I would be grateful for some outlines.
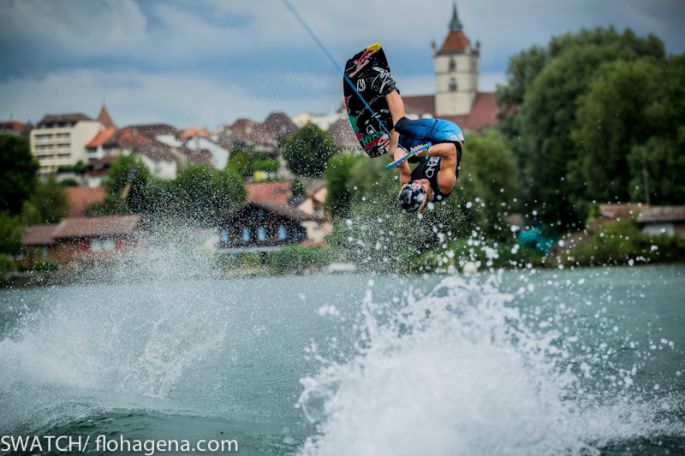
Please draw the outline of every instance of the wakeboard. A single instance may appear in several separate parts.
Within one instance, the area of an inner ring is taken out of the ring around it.
[[[343,85],[344,101],[351,126],[363,150],[372,158],[387,154],[390,148],[390,138],[389,133],[393,127],[391,114],[385,98],[389,84],[394,85],[389,65],[380,43],[374,43],[356,54],[346,62],[343,79]]]

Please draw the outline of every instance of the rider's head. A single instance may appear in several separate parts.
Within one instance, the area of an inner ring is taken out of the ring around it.
[[[432,196],[432,190],[430,186],[430,182],[426,179],[417,179],[419,180],[410,181],[402,185],[401,190],[398,197],[400,206],[406,211],[409,212],[422,211],[430,200]]]

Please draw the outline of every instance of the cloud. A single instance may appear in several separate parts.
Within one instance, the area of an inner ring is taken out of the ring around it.
[[[280,1],[222,0],[77,0],[57,2],[50,0],[0,0],[0,53],[0,93],[3,102],[1,116],[37,119],[48,111],[95,111],[103,96],[125,122],[167,120],[181,124],[196,123],[211,125],[240,116],[262,118],[271,110],[326,112],[338,108],[341,83],[338,72]],[[614,24],[619,28],[630,26],[640,33],[657,32],[672,53],[685,51],[685,38],[679,21],[685,11],[685,2],[678,0],[636,0],[597,2],[593,0],[520,0],[514,3],[502,0],[458,0],[459,13],[469,38],[481,41],[481,89],[490,90],[500,81],[510,55],[533,44],[546,44],[551,36],[589,26]],[[374,41],[382,41],[396,77],[405,93],[431,93],[435,84],[430,44],[434,39],[438,46],[446,33],[451,11],[451,0],[420,2],[405,0],[349,0],[342,2],[311,0],[290,0],[341,65],[350,54]]]
[[[192,72],[168,74],[161,72],[77,70],[52,73],[42,78],[15,78],[0,84],[0,97],[3,101],[3,108],[0,117],[7,118],[29,119],[36,122],[44,113],[81,112],[94,117],[104,99],[114,119],[120,125],[136,123],[167,122],[180,126],[199,125],[214,127],[220,123],[231,122],[239,117],[262,119],[271,111],[284,111],[291,115],[316,107],[319,112],[329,112],[338,107],[339,103],[337,91],[319,78],[302,75],[293,77],[284,84],[297,84],[297,92],[304,96],[275,97],[257,89],[247,91],[239,85],[220,80],[215,80],[200,73]],[[277,79],[274,74],[267,79]]]

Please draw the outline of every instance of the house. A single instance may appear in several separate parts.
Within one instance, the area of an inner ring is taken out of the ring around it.
[[[112,164],[120,157],[117,155],[107,155],[102,158],[91,160],[86,164],[86,170],[84,175],[85,185],[90,188],[102,187],[104,185],[104,181]]]
[[[455,122],[465,131],[479,132],[496,123],[498,109],[494,92],[479,92],[479,72],[480,42],[472,45],[465,32],[457,11],[456,3],[454,3],[448,32],[438,49],[434,42],[432,46],[436,81],[436,92],[432,95],[402,95],[407,114],[422,117],[437,117]]]
[[[315,215],[319,217],[323,218],[323,209],[327,194],[327,189],[326,185],[322,185],[309,193],[308,196],[296,207],[300,210],[311,215]]]
[[[250,119],[242,118],[238,119],[231,125],[224,125],[217,135],[217,142],[226,149],[229,150],[235,147],[243,147],[249,145],[254,146],[257,151],[276,155],[279,151],[278,149],[281,142],[296,131],[298,127],[285,113],[272,113],[267,116],[264,122],[260,123]]]
[[[182,145],[188,154],[188,158],[192,163],[197,163],[201,160],[205,160],[215,168],[221,170],[225,169],[229,156],[229,151],[207,136],[203,135],[195,135],[186,138]]]
[[[90,188],[88,187],[67,187],[65,190],[67,198],[68,210],[68,217],[81,217],[87,215],[87,210],[91,205],[104,202],[106,196],[106,192],[103,186]]]
[[[250,202],[244,207],[233,212],[218,223],[219,239],[218,250],[228,253],[257,252],[265,252],[281,248],[286,245],[299,243],[308,240],[306,223],[322,223],[321,219],[298,210],[276,202]]]
[[[658,235],[665,234],[671,236],[685,237],[685,206],[643,206],[643,210],[637,215],[636,221],[644,233],[651,235]]]
[[[352,129],[348,119],[346,118],[335,120],[330,126],[327,131],[331,136],[340,149],[353,151],[356,150],[362,150],[358,140]]]
[[[301,211],[316,217],[322,221],[317,223],[307,222],[303,224],[307,230],[307,236],[310,241],[316,242],[320,242],[324,241],[326,235],[330,234],[333,230],[333,226],[329,221],[324,221],[324,206],[327,195],[327,188],[325,184],[320,186],[309,192],[307,197],[296,207]]]
[[[6,121],[0,121],[0,134],[10,134],[23,136],[28,135],[31,129],[31,126],[19,121],[13,120]]]
[[[149,124],[128,126],[114,131],[106,130],[100,133],[88,144],[89,156],[94,160],[133,154],[141,158],[152,174],[157,177],[169,179],[175,178],[179,165],[183,160],[184,154],[156,138],[165,139],[170,136],[175,136],[177,132],[175,128],[165,124]],[[95,168],[104,168],[108,167],[107,161],[93,164]]]
[[[69,267],[77,264],[118,260],[126,253],[135,248],[143,228],[141,215],[128,215],[126,216],[89,217],[73,217],[63,219],[60,223],[52,225],[38,225],[29,228],[23,238],[23,245],[27,250],[31,250],[35,253],[37,248],[42,253],[56,261],[61,267]]]
[[[22,239],[22,244],[24,252],[21,259],[26,262],[31,263],[42,257],[50,257],[55,242],[52,236],[57,224],[42,224],[28,227]]]

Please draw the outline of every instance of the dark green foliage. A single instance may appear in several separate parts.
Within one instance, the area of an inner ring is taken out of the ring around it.
[[[306,197],[306,190],[304,184],[298,179],[296,178],[291,182],[290,186],[290,190],[292,197],[297,198],[302,198]]]
[[[661,81],[661,68],[666,62],[663,45],[655,36],[639,37],[629,30],[619,33],[614,28],[597,29],[565,34],[552,39],[546,50],[536,47],[517,54],[509,64],[507,85],[498,89],[498,98],[504,109],[499,127],[509,138],[521,169],[524,192],[524,205],[531,213],[534,208],[539,214],[536,220],[553,231],[562,231],[582,228],[591,201],[596,199],[626,201],[631,195],[631,173],[628,156],[636,138],[643,138],[652,124],[647,120],[650,100]]]
[[[59,267],[56,261],[51,258],[45,257],[44,258],[40,258],[35,261],[32,266],[32,270],[38,272],[47,272],[58,271]]]
[[[102,206],[93,208],[93,212],[100,215],[113,214],[140,213],[145,212],[147,208],[146,193],[146,188],[150,178],[150,172],[140,158],[132,155],[126,156],[122,155],[112,164],[105,181],[107,192],[106,200]]]
[[[348,183],[350,180],[352,168],[360,161],[365,160],[366,156],[358,153],[353,153],[346,152],[333,155],[329,161],[326,171],[326,180],[328,192],[324,206],[325,212],[334,219],[348,217],[349,215],[352,192],[348,187]]]
[[[38,163],[30,153],[28,140],[23,137],[12,135],[0,135],[0,181],[0,212],[7,212],[11,215],[17,215],[21,213],[25,201],[29,199],[34,189],[37,171],[39,167]]]
[[[469,136],[465,144],[461,165],[460,179],[454,193],[450,198],[455,197],[460,201],[461,211],[465,215],[475,212],[479,213],[478,224],[487,235],[496,238],[510,238],[511,234],[505,221],[505,217],[516,209],[517,201],[520,196],[520,178],[516,162],[507,139],[495,129],[489,129],[483,134],[476,136]],[[472,203],[473,211],[469,210],[466,206],[468,202]]]
[[[63,187],[75,187],[79,186],[79,184],[75,179],[71,178],[67,178],[67,179],[60,180],[59,184]]]
[[[235,172],[244,178],[250,177],[253,173],[252,165],[252,157],[256,152],[253,146],[234,147],[230,152],[229,159],[226,166],[227,168]]]
[[[309,270],[315,270],[327,265],[330,263],[330,255],[327,249],[312,247],[306,247],[298,245],[290,245],[278,250],[269,252],[266,258],[266,264],[269,270],[273,274],[301,274]]]
[[[0,280],[5,280],[10,273],[16,270],[14,262],[10,256],[5,254],[0,253]]]
[[[254,172],[260,171],[268,173],[276,173],[280,167],[280,163],[278,159],[274,158],[262,158],[260,159],[255,159],[252,164],[252,169],[253,167]]]
[[[22,216],[13,216],[6,212],[0,212],[0,253],[5,253],[12,254],[16,253],[20,250],[22,237],[25,229],[25,225],[21,217]]]
[[[177,200],[177,214],[189,222],[201,224],[210,224],[229,212],[242,206],[246,200],[246,192],[243,179],[237,172],[229,168],[223,171],[219,171],[208,165],[187,165],[180,170],[173,186],[175,196]]]
[[[645,139],[650,137],[656,126],[650,122],[646,114],[659,94],[659,88],[663,83],[663,66],[651,60],[642,59],[634,61],[620,61],[604,66],[587,93],[578,98],[577,118],[571,136],[579,155],[576,161],[580,176],[573,177],[580,182],[585,182],[584,197],[590,197],[599,201],[629,201],[631,197],[630,192],[631,171],[628,160],[631,149],[644,143]]]
[[[263,153],[257,151],[252,144],[247,146],[240,146],[233,148],[230,152],[229,159],[226,167],[236,172],[244,178],[249,178],[257,171],[261,171],[269,173],[273,173],[277,172],[280,166],[279,160],[271,155]]]
[[[62,184],[57,182],[54,175],[49,175],[45,181],[39,180],[29,201],[25,204],[24,213],[24,217],[27,224],[48,224],[57,223],[68,214],[68,205],[66,193]]]
[[[617,223],[604,226],[589,238],[579,242],[564,252],[561,258],[562,262],[569,265],[586,266],[624,265],[629,264],[634,264],[658,262],[670,262],[685,258],[685,240],[667,235],[651,236],[640,231],[632,220],[623,220]]]
[[[314,124],[308,124],[288,138],[283,145],[283,156],[287,163],[290,170],[296,175],[308,177],[319,177],[325,172],[328,161],[337,151],[337,147],[332,137],[327,133]]]

